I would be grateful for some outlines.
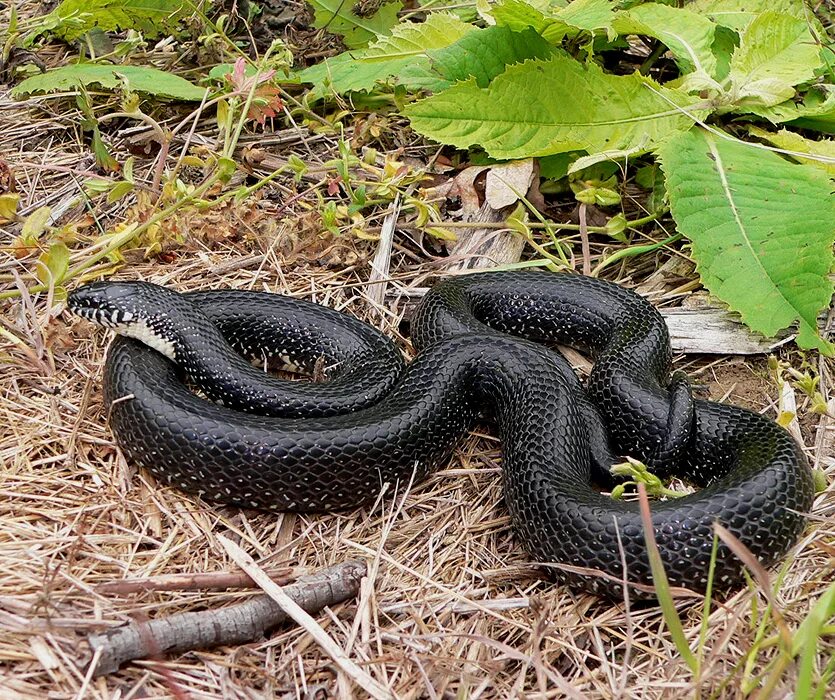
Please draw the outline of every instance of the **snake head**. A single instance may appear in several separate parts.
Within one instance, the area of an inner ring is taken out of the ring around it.
[[[145,282],[113,282],[105,281],[86,284],[72,291],[68,296],[68,308],[76,315],[125,336],[136,338],[174,360],[176,353],[175,324],[171,315],[163,310],[177,307],[171,302],[180,298],[178,294],[161,286]]]

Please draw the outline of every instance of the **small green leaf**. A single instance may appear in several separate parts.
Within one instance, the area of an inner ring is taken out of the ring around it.
[[[65,280],[69,265],[69,251],[66,245],[62,242],[58,242],[51,245],[49,249],[39,256],[36,274],[40,282],[45,285],[53,285],[58,288]]]
[[[131,182],[121,181],[120,182],[114,183],[107,195],[107,203],[113,203],[121,199],[134,190],[134,186]]]
[[[833,286],[827,277],[833,263],[832,246],[835,239],[835,200],[830,179],[821,171],[808,166],[793,164],[772,152],[697,129],[672,137],[658,150],[666,177],[671,209],[679,231],[692,241],[692,254],[705,287],[741,315],[747,326],[769,337],[794,323],[799,323],[798,346],[832,354],[833,346],[817,334],[817,313],[831,302]]]
[[[463,148],[478,144],[496,159],[519,159],[574,150],[598,151],[641,147],[648,148],[676,132],[690,128],[692,121],[678,106],[699,118],[706,114],[697,98],[658,85],[649,78],[637,74],[622,76],[607,74],[594,64],[585,66],[565,55],[557,54],[548,61],[530,61],[510,67],[486,88],[480,88],[471,80],[457,84],[445,91],[407,106],[404,111],[417,131],[440,142]]]
[[[363,47],[382,36],[388,35],[397,23],[398,14],[402,8],[400,0],[384,3],[377,12],[369,17],[363,17],[354,12],[355,1],[347,0],[308,0],[314,11],[314,27],[342,36],[346,47],[357,48]]]
[[[222,157],[217,160],[216,173],[221,182],[226,183],[231,179],[237,169],[237,164],[233,159],[226,157]]]
[[[47,206],[41,206],[27,217],[21,229],[19,240],[24,246],[32,246],[36,245],[38,240],[43,234],[47,230],[52,214],[51,208]]]
[[[813,78],[821,62],[818,48],[806,21],[773,12],[764,12],[752,21],[741,36],[740,45],[733,55],[729,77],[736,100],[740,103],[751,103],[772,106],[792,98],[795,93],[794,86]]]
[[[8,192],[6,193],[0,194],[0,223],[7,223],[15,220],[17,213],[17,208],[19,204],[20,194]]]
[[[203,99],[205,90],[176,75],[153,68],[141,66],[92,64],[72,64],[28,78],[12,89],[12,97],[21,97],[28,94],[73,90],[82,86],[97,85],[109,89],[118,89],[121,83],[120,76],[128,83],[130,89],[160,97],[189,101],[199,101]]]

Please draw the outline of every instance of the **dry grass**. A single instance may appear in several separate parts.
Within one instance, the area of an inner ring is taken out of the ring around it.
[[[470,437],[441,472],[401,493],[387,493],[376,507],[325,516],[276,515],[213,507],[158,484],[126,463],[114,447],[101,398],[100,377],[108,337],[71,317],[44,294],[2,302],[0,352],[3,361],[0,448],[0,698],[277,697],[363,697],[305,632],[289,627],[258,643],[133,664],[109,677],[92,680],[77,663],[84,634],[133,619],[237,601],[245,592],[144,592],[121,597],[97,593],[95,585],[127,577],[235,570],[217,536],[231,537],[264,567],[291,564],[310,571],[360,555],[369,558],[372,574],[359,600],[322,612],[317,619],[331,637],[377,681],[401,698],[657,698],[742,696],[773,680],[771,697],[786,697],[794,687],[797,669],[793,661],[771,678],[780,654],[776,628],[759,593],[744,590],[716,607],[710,615],[700,678],[695,679],[670,640],[658,609],[609,603],[574,594],[543,579],[513,537],[501,497],[499,444],[486,434]],[[405,229],[398,232],[382,307],[367,283],[377,243],[318,237],[310,193],[282,206],[307,186],[281,179],[257,203],[177,220],[186,241],[152,262],[132,254],[120,275],[171,284],[180,289],[229,286],[295,294],[358,315],[400,339],[399,324],[413,293],[445,264],[431,254],[433,245]],[[65,127],[77,119],[52,98],[16,104],[0,92],[0,154],[14,169],[25,213],[50,205],[58,225],[79,224],[79,241],[137,213],[80,198],[80,183],[92,166],[87,145]],[[794,631],[831,582],[835,560],[835,493],[831,488],[817,498],[810,527],[790,559],[776,596],[789,629]],[[292,128],[264,148],[284,159],[294,151],[310,162],[334,156],[335,141]],[[21,228],[12,224],[1,234],[0,291],[31,286],[35,254],[16,258],[9,247]],[[833,420],[805,414],[802,420],[809,458],[833,479]],[[683,602],[678,607],[693,649],[704,621],[700,605]],[[745,400],[774,415],[777,386],[760,382]],[[833,637],[821,635],[814,663],[817,674],[831,667]],[[824,398],[832,398],[832,367],[819,362]],[[139,179],[150,182],[150,159],[138,164]],[[209,121],[198,132],[204,140],[214,137]],[[708,370],[700,377],[721,395]],[[110,134],[119,151],[124,132]],[[631,269],[637,279],[649,270]]]

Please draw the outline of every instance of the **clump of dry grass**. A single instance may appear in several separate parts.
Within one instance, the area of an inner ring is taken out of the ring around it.
[[[426,481],[386,494],[375,507],[331,515],[278,515],[213,507],[158,484],[126,463],[113,445],[99,387],[107,336],[70,317],[46,295],[28,295],[33,257],[18,259],[9,248],[20,230],[15,224],[3,231],[0,290],[23,289],[20,298],[2,302],[0,352],[3,360],[0,445],[0,697],[363,697],[306,632],[288,626],[262,642],[131,664],[112,676],[94,679],[77,662],[84,634],[129,620],[224,604],[248,595],[241,591],[148,591],[119,596],[98,592],[95,585],[127,577],[236,570],[218,536],[232,538],[264,568],[288,565],[313,571],[357,556],[369,559],[371,575],[358,599],[319,614],[318,621],[335,642],[379,684],[401,698],[607,698],[740,697],[765,685],[779,698],[793,691],[798,671],[794,661],[777,666],[781,653],[776,625],[761,593],[746,590],[715,606],[706,621],[699,604],[683,601],[678,608],[692,649],[707,624],[700,677],[695,679],[669,638],[659,609],[618,604],[578,595],[544,580],[514,539],[501,495],[499,446],[494,436],[474,435],[459,448],[447,466]],[[369,285],[377,242],[321,236],[311,213],[313,197],[301,197],[293,182],[277,181],[255,216],[251,207],[225,210],[215,230],[243,229],[247,235],[205,237],[198,221],[190,219],[185,243],[151,262],[136,254],[119,275],[174,285],[180,289],[234,287],[289,293],[347,311],[380,327],[404,344],[399,325],[415,294],[444,265],[434,245],[401,228],[378,285]],[[68,134],[46,97],[19,105],[0,95],[0,152],[15,171],[25,214],[44,204],[52,207],[59,225],[91,216],[105,228],[125,215],[123,206],[87,211],[79,183],[92,167],[87,147]],[[835,495],[831,487],[817,498],[811,526],[788,562],[777,588],[777,600],[789,631],[795,630],[831,582],[835,547]],[[835,431],[832,418],[813,416],[804,422],[807,455],[832,478]],[[282,158],[302,145],[310,159],[335,153],[333,140],[289,129],[273,148]],[[821,634],[813,659],[817,675],[832,667],[833,637]],[[777,388],[761,383],[743,398],[770,411]],[[744,367],[720,389],[707,370],[701,375],[717,395],[751,373]],[[832,407],[832,367],[820,361],[821,388]],[[391,208],[371,222],[382,226]]]

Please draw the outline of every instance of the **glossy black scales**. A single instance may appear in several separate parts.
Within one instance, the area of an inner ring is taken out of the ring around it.
[[[175,486],[220,502],[265,509],[311,511],[353,508],[376,498],[381,488],[420,479],[447,457],[456,442],[484,413],[494,416],[501,432],[505,498],[518,536],[536,562],[600,570],[609,577],[584,576],[551,566],[547,569],[561,580],[594,592],[622,596],[621,546],[630,582],[652,584],[637,505],[610,500],[592,488],[589,475],[611,461],[606,432],[616,453],[643,459],[657,470],[678,473],[705,488],[685,498],[652,504],[654,532],[671,584],[701,591],[705,589],[715,521],[721,522],[766,564],[782,556],[801,533],[814,495],[810,471],[797,445],[779,425],[744,409],[692,400],[685,378],[669,379],[670,350],[665,323],[647,301],[614,284],[574,275],[526,271],[472,275],[443,282],[426,295],[414,317],[412,335],[420,355],[402,372],[399,355],[379,333],[354,319],[312,304],[271,295],[223,291],[178,295],[164,290],[149,312],[126,304],[128,282],[110,296],[107,285],[84,287],[70,297],[71,309],[111,327],[131,322],[133,336],[169,332],[162,345],[193,378],[212,377],[207,393],[236,409],[201,400],[184,386],[174,365],[159,353],[130,338],[115,341],[107,358],[105,386],[113,430],[128,459]],[[271,399],[252,398],[263,376],[229,350],[221,335],[246,355],[279,354],[308,369],[322,355],[334,378],[327,384],[300,384],[271,379],[265,392]],[[562,356],[544,346],[511,335],[557,341],[590,351],[596,360],[586,393]],[[719,545],[716,584],[728,588],[740,582],[742,565],[723,545]],[[153,299],[155,287],[144,284],[141,295]],[[139,317],[163,312],[168,320]]]

